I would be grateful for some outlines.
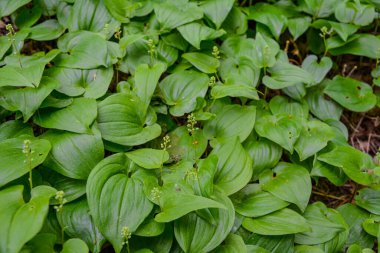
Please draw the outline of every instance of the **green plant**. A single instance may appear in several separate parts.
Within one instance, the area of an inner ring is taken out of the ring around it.
[[[373,252],[379,240],[380,183],[378,143],[380,134],[378,127],[380,100],[380,84],[378,20],[380,3],[374,0],[280,0],[276,1],[194,0],[0,0],[0,16],[6,24],[0,33],[0,104],[0,253],[37,252],[154,252],[158,253],[239,252],[310,253]]]

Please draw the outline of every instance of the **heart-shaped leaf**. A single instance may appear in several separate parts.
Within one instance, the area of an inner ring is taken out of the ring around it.
[[[220,187],[228,196],[238,191],[244,187],[250,180],[252,176],[252,161],[240,143],[240,139],[236,137],[234,138],[225,140],[217,145],[210,154],[215,154],[218,158],[217,172],[216,172],[214,181],[216,185]]]
[[[302,63],[302,68],[312,74],[314,81],[315,85],[321,82],[325,77],[332,67],[333,63],[331,59],[327,57],[322,57],[320,61],[318,61],[318,57],[314,55],[308,55],[310,56],[306,57]]]
[[[42,127],[70,131],[76,133],[91,133],[90,125],[93,123],[97,115],[97,104],[95,99],[85,98],[76,98],[70,105],[62,109],[53,109],[49,108],[41,110],[35,115],[33,119],[35,123]]]
[[[167,151],[165,150],[161,150],[146,148],[142,148],[129,152],[127,152],[126,155],[129,159],[136,163],[139,166],[148,169],[153,169],[160,168],[163,164],[165,162],[169,159],[169,155]]]
[[[80,239],[76,238],[71,238],[63,244],[63,247],[61,253],[88,253],[89,251],[89,249],[85,242]]]
[[[225,34],[225,30],[215,30],[199,23],[194,22],[184,25],[183,25],[177,28],[180,33],[186,41],[196,48],[199,49],[202,41],[215,39]]]
[[[108,49],[106,40],[98,34],[87,31],[80,31],[76,32],[68,33],[61,37],[58,41],[58,47],[62,52],[54,61],[55,65],[59,67],[75,68],[86,69],[92,69],[103,66],[104,67],[108,67],[107,59]]]
[[[201,218],[196,213],[191,213],[175,221],[174,226],[175,237],[181,248],[186,252],[209,252],[218,246],[228,235],[233,225],[235,216],[233,206],[229,198],[222,193],[220,190],[215,191],[214,199],[226,207],[226,209],[209,209],[214,217],[218,217],[216,225],[211,224],[207,221]]]
[[[310,231],[310,227],[302,216],[296,212],[287,208],[285,208],[270,214],[261,217],[255,218],[245,218],[243,221],[243,227],[252,232],[263,235],[279,235],[294,234],[302,232]]]
[[[328,125],[322,122],[317,120],[308,121],[302,129],[300,136],[295,145],[295,149],[297,152],[301,161],[302,161],[315,154],[326,146],[327,146],[328,141],[332,140],[335,136],[334,130]]]
[[[257,140],[248,139],[244,144],[245,151],[247,151],[253,162],[253,175],[256,179],[260,173],[266,169],[270,169],[274,167],[279,161],[282,156],[282,148],[275,143],[264,138]]]
[[[255,56],[257,56],[253,58],[253,60],[254,65],[258,68],[262,68],[273,67],[276,62],[276,56],[279,51],[279,46],[277,42],[270,38],[265,36],[260,33],[257,33],[256,36],[254,44],[255,52]]]
[[[146,107],[137,96],[130,94],[119,93],[109,96],[98,104],[98,115],[97,122],[103,139],[117,144],[129,146],[138,145],[145,143],[159,136],[161,132],[161,127],[155,123],[154,116],[153,116],[151,121],[147,114]]]
[[[340,222],[337,222],[337,220],[342,220],[344,224],[343,218],[338,211],[326,207],[322,202],[317,202],[313,204],[308,206],[305,211],[304,216],[312,230],[297,234],[296,234],[295,238],[295,242],[299,244],[305,244],[309,245],[318,244],[324,243],[334,238],[339,233],[343,231],[348,230],[348,225],[343,226]]]
[[[14,253],[20,252],[22,246],[36,235],[41,229],[49,209],[49,199],[55,194],[56,190],[48,186],[37,186],[31,190],[31,200],[26,204],[23,199],[23,186],[19,185],[6,188],[0,191],[0,203],[7,203],[7,205],[1,205],[0,210],[0,220],[2,221],[2,225],[0,228],[0,248],[1,252]]]
[[[162,212],[161,212],[154,217],[157,222],[169,222],[177,219],[193,211],[206,208],[220,208],[225,209],[225,206],[219,202],[211,199],[199,196],[185,193],[175,192],[163,192],[163,195],[160,199],[160,204]]]
[[[46,41],[53,40],[58,38],[64,33],[65,29],[56,19],[49,19],[35,26],[34,26],[30,29],[30,33],[29,38],[38,41]]]
[[[334,100],[344,107],[350,110],[357,112],[364,112],[369,110],[376,105],[376,97],[373,93],[372,88],[367,84],[347,77],[337,76],[332,80],[328,81],[327,85],[324,92],[328,95]]]
[[[20,177],[28,172],[43,162],[48,154],[51,148],[50,142],[46,140],[40,139],[30,136],[21,136],[21,137],[9,139],[0,142],[0,164],[3,164],[0,168],[0,187],[11,181]]]
[[[195,20],[201,19],[203,17],[203,13],[202,9],[198,7],[196,3],[190,2],[187,0],[170,0],[156,5],[155,4],[154,11],[158,21],[161,25],[161,30],[168,30],[173,29],[184,24],[189,23]]]
[[[317,159],[324,162],[334,166],[342,168],[346,175],[356,182],[365,185],[370,185],[374,179],[374,175],[367,172],[375,167],[375,166],[370,156],[352,147],[348,146],[336,146],[332,151],[319,155]]]
[[[165,100],[166,104],[170,106],[170,113],[174,116],[181,116],[194,110],[196,106],[196,99],[199,97],[203,98],[207,92],[209,79],[207,75],[205,74],[193,71],[182,71],[170,75],[165,78],[159,85],[162,95]]]
[[[15,87],[4,87],[0,88],[0,105],[8,110],[13,111],[21,111],[23,115],[24,122],[27,122],[39,108],[44,100],[53,90],[59,86],[59,83],[55,80],[51,78],[47,77],[43,77],[39,86],[37,87],[13,88]]]
[[[358,195],[355,196],[355,201],[358,206],[374,214],[380,215],[380,210],[379,206],[380,200],[380,191],[368,188],[365,188],[358,191]]]
[[[140,181],[139,177],[148,179],[152,176],[155,181],[155,176],[144,171],[139,168],[123,154],[119,153],[108,157],[100,162],[92,171],[87,182],[87,195],[89,207],[95,224],[106,239],[110,241],[117,253],[120,253],[123,245],[122,229],[126,227],[129,231],[133,233],[149,214],[152,211],[153,205],[144,194],[144,183]]]
[[[86,243],[92,252],[97,253],[101,252],[102,246],[106,241],[105,239],[93,222],[91,215],[90,216],[88,205],[86,200],[82,200],[64,205],[61,211],[57,213],[57,217],[61,227],[65,228],[65,233],[73,238],[82,238]]]
[[[240,141],[244,141],[252,131],[255,123],[256,112],[256,108],[252,106],[226,105],[217,112],[216,117],[211,120],[206,122],[204,126],[204,133],[206,137],[210,139],[214,138],[219,139],[234,137],[238,136],[240,139]]]
[[[195,53],[186,53],[182,55],[182,57],[191,63],[196,68],[204,73],[209,74],[216,73],[219,66],[219,60],[214,57],[212,57],[202,53],[198,53],[194,52]]]
[[[301,166],[293,164],[287,163],[279,163],[273,170],[274,174],[275,173],[271,180],[262,184],[262,189],[285,201],[293,203],[297,205],[302,212],[304,211],[308,204],[311,193],[312,188],[310,174],[306,169]],[[300,188],[303,191],[299,191]]]
[[[298,119],[292,116],[281,114],[275,115],[269,115],[263,116],[260,120],[256,122],[255,129],[258,134],[259,135],[268,139],[278,144],[285,149],[292,153],[294,145],[300,135],[301,129]]]
[[[260,189],[260,185],[256,184],[249,184],[237,193],[231,196],[232,201],[236,210],[236,212],[247,217],[260,217],[281,209],[289,205],[289,203],[278,198],[271,194],[272,193],[265,192]]]
[[[135,72],[135,78],[134,76],[135,84],[135,90],[136,94],[141,100],[145,105],[145,111],[149,105],[154,92],[157,86],[160,77],[167,67],[163,63],[156,63],[151,67],[146,64],[142,64],[138,66]]]
[[[312,84],[314,80],[312,74],[301,68],[292,64],[283,62],[278,62],[271,68],[267,70],[272,76],[264,76],[263,83],[268,87],[272,89],[281,89],[286,87],[293,86],[299,83],[303,83],[308,85]]]
[[[100,68],[89,70],[85,70],[65,68],[55,67],[47,70],[47,75],[52,78],[59,80],[60,85],[55,89],[61,93],[74,97],[82,95],[89,98],[94,98],[96,99],[102,97],[106,92],[112,79],[113,73],[113,68]]]
[[[208,17],[215,25],[217,29],[219,29],[221,25],[231,10],[233,6],[234,2],[234,0],[212,0],[204,2],[200,5],[200,6],[204,13],[206,17]]]
[[[99,132],[92,135],[86,134],[80,134],[53,130],[51,130],[40,137],[52,142],[52,148],[50,153],[44,163],[44,165],[65,176],[75,179],[87,179],[87,178],[91,171],[99,161],[103,159],[104,155],[104,149],[102,140]]]

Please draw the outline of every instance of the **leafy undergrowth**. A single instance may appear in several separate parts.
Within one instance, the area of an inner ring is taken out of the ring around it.
[[[380,38],[377,34],[380,3],[376,0],[303,0],[259,1],[210,0],[200,1],[176,0],[2,0],[0,4],[0,60],[0,222],[0,253],[35,252],[118,252],[177,252],[296,253],[375,252],[380,234],[380,173],[378,148],[380,144],[380,65]]]

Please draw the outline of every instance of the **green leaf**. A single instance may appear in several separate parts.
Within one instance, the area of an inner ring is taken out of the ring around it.
[[[145,109],[144,111],[145,106],[137,96],[130,94],[119,93],[109,96],[98,104],[98,115],[97,122],[103,139],[117,144],[129,146],[139,145],[147,142],[159,136],[161,132],[161,127],[155,123],[155,115],[148,115]]]
[[[107,10],[106,6],[109,1],[97,0],[83,0],[81,1],[75,1],[70,14],[67,25],[70,32],[84,30],[95,32],[101,32],[109,28],[112,35],[117,30],[112,31],[112,29],[117,27],[121,24],[115,20]],[[115,6],[120,1],[114,1]]]
[[[195,213],[191,213],[175,221],[174,222],[174,231],[176,240],[182,249],[186,252],[208,252],[220,245],[230,232],[233,225],[235,216],[233,206],[229,198],[222,193],[221,190],[216,190],[214,199],[226,207],[226,209],[209,209],[213,217],[218,217],[217,221],[214,225],[200,217]]]
[[[245,218],[242,225],[246,229],[257,234],[266,235],[279,235],[294,234],[302,232],[310,231],[310,226],[306,222],[304,218],[296,212],[287,208],[285,208],[270,214],[261,217],[255,218]]]
[[[331,49],[331,45],[327,46],[330,48],[329,51],[332,55],[337,55],[350,54],[360,56],[364,56],[373,59],[378,59],[380,56],[379,48],[380,38],[371,34],[355,34],[358,36],[346,43],[344,43],[340,46]],[[328,40],[328,44],[330,39]]]
[[[247,251],[247,253],[269,253],[271,252],[261,247],[254,245],[246,245]]]
[[[156,221],[155,222],[154,216],[156,213],[154,210],[149,217],[144,220],[144,221],[139,227],[135,233],[137,236],[150,237],[155,237],[159,236],[164,233],[164,232],[166,225],[165,223],[160,223]]]
[[[295,238],[295,242],[299,244],[305,244],[309,245],[318,244],[324,243],[332,239],[336,236],[341,232],[348,230],[348,225],[342,226],[343,225],[336,220],[343,220],[344,223],[343,218],[338,211],[326,207],[322,202],[317,202],[313,204],[308,206],[305,211],[304,217],[309,225],[313,229],[310,231],[306,231],[302,233],[296,234]]]
[[[193,46],[198,49],[200,49],[200,45],[202,41],[207,40],[212,40],[217,38],[220,37],[225,34],[225,30],[215,30],[199,23],[195,22],[180,26],[177,29],[186,41],[190,43]]]
[[[50,19],[31,27],[30,32],[29,38],[33,40],[40,41],[45,41],[54,40],[58,38],[64,33],[65,29],[64,27],[60,25],[56,19]]]
[[[254,52],[256,57],[253,58],[253,64],[258,68],[263,68],[272,67],[275,65],[276,61],[276,56],[280,49],[278,43],[272,39],[268,37],[264,36],[260,33],[259,32],[256,34],[256,38],[254,44],[255,51]]]
[[[0,125],[0,141],[3,141],[10,138],[15,138],[24,135],[28,135],[33,136],[33,130],[30,125],[22,123],[21,121],[17,120],[10,120],[5,122]]]
[[[57,213],[57,217],[61,227],[65,228],[64,232],[72,238],[81,238],[90,248],[91,252],[98,253],[102,250],[102,246],[106,241],[105,239],[93,222],[92,218],[90,215],[88,205],[86,200],[81,200],[73,203],[65,204],[61,211]]]
[[[333,101],[329,100],[324,97],[323,90],[322,91],[319,87],[316,89],[314,88],[309,90],[307,96],[306,95],[306,100],[309,106],[310,111],[313,115],[322,120],[326,120],[331,119],[339,120],[341,116],[343,109],[338,104]]]
[[[324,253],[324,251],[322,249],[317,246],[301,245],[297,245],[294,252],[297,253]]]
[[[251,244],[259,246],[273,253],[293,253],[294,251],[294,235],[269,236],[264,236],[257,234],[253,234],[248,238],[247,243],[251,245]],[[260,250],[259,253],[262,253]]]
[[[247,151],[253,162],[253,176],[256,177],[263,171],[266,169],[270,169],[274,167],[279,161],[282,156],[282,148],[278,145],[273,142],[268,140],[264,138],[257,140],[253,140],[249,139],[244,143],[244,147],[246,151]]]
[[[295,164],[285,163],[280,163],[273,169],[274,175],[271,180],[262,184],[262,189],[285,201],[290,202],[296,204],[299,209],[303,212],[307,206],[310,197],[312,188],[310,174],[306,169],[301,166]],[[298,190],[302,189],[302,191]]]
[[[314,78],[310,73],[303,69],[297,66],[293,65],[289,63],[278,61],[273,67],[268,69],[268,71],[272,76],[265,75],[263,79],[263,83],[269,88],[274,89],[281,89],[286,87],[293,86],[299,83],[303,83],[309,85],[313,84]]]
[[[20,177],[39,165],[44,161],[49,152],[51,148],[50,143],[46,140],[41,139],[37,139],[31,136],[24,136],[16,138],[8,139],[0,142],[0,164],[3,164],[0,168],[0,187],[11,181]],[[30,151],[29,155],[30,159],[27,158],[28,153],[23,152],[26,139],[30,141]]]
[[[49,77],[43,77],[39,86],[35,88],[35,87],[16,88],[12,87],[6,87],[0,88],[0,105],[10,111],[21,111],[23,115],[24,122],[27,122],[39,108],[45,99],[53,90],[59,86],[59,83],[55,80]]]
[[[107,57],[108,51],[107,42],[101,35],[87,31],[80,31],[68,33],[59,38],[58,43],[58,48],[63,52],[54,59],[55,66],[62,67],[73,68],[88,69],[92,69],[103,66],[104,67],[108,67]]]
[[[169,110],[173,116],[181,116],[194,110],[196,106],[196,101],[198,97],[203,98],[207,92],[209,79],[207,75],[205,74],[194,71],[181,71],[167,76],[164,80],[160,82],[159,86],[163,97],[167,105],[171,106]]]
[[[146,64],[139,65],[136,70],[134,79],[135,81],[135,90],[136,94],[141,100],[145,105],[145,111],[149,105],[154,92],[157,86],[160,77],[167,67],[161,63],[156,63],[151,67]]]
[[[335,9],[335,16],[337,20],[343,23],[352,23],[356,25],[363,26],[369,25],[375,19],[376,15],[375,7],[372,5],[361,4],[359,0],[354,2],[350,1],[345,1],[340,3],[339,3]]]
[[[201,3],[200,7],[203,11],[206,17],[210,19],[215,25],[218,30],[230,12],[234,4],[234,0],[221,0],[223,1],[217,0],[211,0]]]
[[[71,202],[77,199],[86,194],[86,180],[79,180],[73,179],[63,176],[60,174],[53,171],[48,168],[44,167],[41,171],[42,176],[50,185],[56,189],[58,189],[64,191],[64,196],[67,201],[67,203]],[[52,199],[50,202],[51,205],[58,205],[59,203],[60,202],[56,199]]]
[[[282,10],[276,6],[262,3],[263,4],[259,3],[249,8],[249,12],[248,19],[250,20],[254,20],[268,27],[272,35],[277,39],[278,39],[281,33],[282,33],[286,26],[288,21]]]
[[[233,7],[232,9],[223,23],[222,27],[227,33],[232,35],[233,34],[240,35],[244,34],[247,31],[248,27],[247,16],[242,10],[244,9],[236,7]]]
[[[208,144],[206,137],[204,135],[203,130],[200,129],[194,132],[194,134],[190,136],[186,126],[178,127],[169,133],[168,135],[171,141],[170,144],[172,146],[167,149],[170,155],[170,158],[174,160],[180,160],[195,161],[200,158],[206,149]]]
[[[222,244],[213,251],[213,252],[224,253],[248,253],[247,248],[241,236],[234,234],[230,233]]]
[[[282,114],[286,114],[290,116],[303,118],[307,119],[309,113],[307,104],[294,101],[284,96],[275,96],[270,100],[269,104],[269,108],[273,115]]]
[[[16,0],[12,1],[1,1],[0,4],[0,17],[2,17],[7,16],[11,14],[19,8],[24,5],[25,5],[32,1],[30,0]]]
[[[302,63],[302,68],[309,72],[313,77],[315,85],[321,82],[323,82],[322,81],[331,69],[333,65],[333,63],[331,59],[327,57],[322,57],[318,62],[318,57],[314,55],[310,55],[306,57]]]
[[[63,131],[50,130],[40,137],[47,140],[53,145],[50,153],[45,160],[44,165],[65,176],[75,179],[87,179],[87,178],[91,171],[99,161],[103,159],[104,155],[104,149],[102,140],[99,132],[92,135],[86,134],[80,134]]]
[[[332,151],[319,155],[317,159],[324,162],[334,166],[342,168],[346,175],[356,182],[365,185],[369,185],[374,181],[374,176],[368,173],[368,170],[373,169],[375,166],[370,156],[352,147],[348,146],[336,146]]]
[[[292,153],[295,144],[301,132],[301,126],[297,118],[290,115],[278,114],[276,115],[268,115],[261,117],[259,121],[256,122],[255,129],[258,134],[259,135],[268,139],[278,144],[285,149]]]
[[[379,206],[380,200],[380,191],[368,188],[365,188],[358,191],[358,195],[355,196],[355,201],[358,206],[374,214],[380,215],[380,210]]]
[[[49,233],[41,233],[40,231],[40,233],[36,235],[33,239],[28,242],[21,251],[23,253],[30,253],[34,252],[43,253],[49,253],[54,252],[54,246],[57,240],[57,236],[55,234]]]
[[[53,78],[59,81],[60,85],[55,89],[58,91],[68,96],[76,97],[82,95],[89,98],[94,98],[96,99],[102,97],[107,91],[112,79],[113,75],[113,68],[100,68],[88,70],[84,70],[67,68],[54,67],[47,70],[46,73],[49,77]]]
[[[203,13],[202,9],[198,7],[196,3],[192,2],[188,2],[187,0],[172,0],[162,3],[158,4],[154,6],[154,10],[157,19],[161,26],[161,30],[170,30],[187,23],[189,23],[195,20],[201,19],[203,17]]]
[[[2,225],[0,228],[0,248],[1,252],[14,253],[18,253],[24,244],[34,237],[41,229],[49,208],[49,198],[55,194],[56,190],[48,186],[37,186],[31,190],[31,198],[29,202],[25,203],[22,195],[24,186],[18,185],[6,188],[0,191],[0,202],[7,204],[0,207],[0,220],[2,221]]]
[[[62,109],[53,109],[49,108],[41,110],[34,117],[34,122],[38,125],[45,128],[52,128],[62,130],[70,131],[76,133],[91,133],[90,125],[92,124],[95,119],[97,115],[97,104],[95,99],[85,98],[76,98],[70,105]]]
[[[218,139],[229,138],[239,136],[241,143],[245,140],[252,131],[254,127],[256,114],[256,107],[252,106],[226,105],[221,108],[216,114],[216,117],[211,120],[207,121],[204,125],[204,135],[209,139]]]
[[[229,80],[227,80],[227,83],[223,85],[219,85],[213,86],[211,92],[211,96],[215,99],[227,97],[242,97],[257,100],[259,99],[258,94],[256,89],[252,87],[245,84],[228,84]]]
[[[163,164],[165,162],[169,159],[169,153],[165,150],[161,150],[146,148],[142,148],[129,152],[127,152],[126,155],[129,159],[136,163],[137,165],[146,169],[155,169],[160,168]]]
[[[195,67],[202,72],[208,74],[216,73],[219,66],[219,60],[214,57],[209,56],[202,53],[193,52],[189,53],[186,53],[181,56],[188,61]]]
[[[252,176],[252,161],[249,156],[240,143],[240,139],[236,137],[234,138],[225,140],[221,142],[215,147],[211,153],[217,156],[218,160],[217,171],[215,175],[214,183],[224,191],[228,196],[238,191],[244,187],[250,180]]]
[[[14,36],[15,41],[13,42],[17,45],[16,48],[12,48],[13,50],[12,49],[13,53],[15,49],[20,50],[23,45],[23,43],[25,39],[28,35],[29,34],[29,30],[26,28],[17,32]],[[12,41],[8,39],[10,38],[7,36],[1,36],[0,39],[0,44],[2,45],[0,48],[0,58],[1,60],[4,56],[12,46]],[[27,18],[28,18],[30,21],[31,17],[29,14]],[[18,27],[20,28],[19,24]]]
[[[312,15],[314,19],[315,18],[319,18],[328,17],[333,13],[336,6],[339,1],[337,0],[303,0],[301,1],[300,2],[300,9],[305,12]]]
[[[374,244],[374,238],[366,233],[362,226],[363,222],[370,217],[369,213],[353,204],[347,203],[337,208],[337,209],[344,219],[347,224],[348,224],[350,229],[348,238],[346,242],[346,245],[358,244],[366,248],[372,248]]]
[[[80,239],[76,238],[71,238],[64,243],[63,246],[61,253],[88,253],[89,251],[88,247],[85,242]]]
[[[164,192],[160,199],[161,212],[154,217],[157,222],[169,222],[177,219],[193,211],[206,208],[219,208],[226,209],[225,205],[217,201],[211,199],[196,195],[178,192],[171,192],[167,191],[169,192]]]
[[[310,25],[312,20],[310,17],[306,16],[305,17],[301,17],[293,18],[288,20],[288,27],[289,31],[295,40],[297,40],[300,36],[306,32]]]
[[[263,216],[288,206],[289,203],[280,199],[276,197],[270,193],[262,191],[259,185],[255,184],[249,184],[243,189],[230,197],[232,201],[236,210],[236,212],[246,217],[256,217]]]
[[[104,0],[104,4],[107,8],[114,18],[123,23],[128,23],[130,18],[134,17],[135,16],[144,16],[149,13],[142,13],[141,12],[141,11],[145,12],[144,9],[148,9],[148,12],[149,12],[153,9],[151,5],[151,1],[139,1],[131,0],[133,1],[127,0],[128,1],[122,0]]]
[[[31,87],[38,87],[41,81],[41,80],[45,66],[48,63],[54,58],[60,51],[55,49],[46,54],[42,53],[37,53],[33,55],[27,56],[22,56],[18,57],[16,53],[6,57],[4,61],[7,65],[1,68],[0,69],[0,87],[7,86],[13,86],[20,87],[24,86]]]
[[[225,81],[223,86],[218,83],[212,89],[218,89],[218,87],[223,87],[229,86],[231,87],[235,86],[238,87],[244,85],[248,86],[244,89],[250,90],[247,88],[251,88],[257,87],[260,76],[260,69],[254,66],[252,59],[245,56],[239,57],[230,57],[221,60],[219,71],[221,78]],[[257,99],[257,94],[252,98]],[[246,97],[246,95],[242,95],[242,97]]]
[[[332,80],[328,82],[326,88],[324,89],[324,93],[330,96],[334,100],[344,107],[352,111],[359,112],[364,112],[369,110],[376,105],[376,97],[373,93],[372,88],[368,84],[352,79],[348,77],[337,76]]]
[[[298,154],[301,161],[306,159],[315,154],[322,149],[327,146],[327,143],[335,137],[335,133],[333,129],[328,125],[320,121],[316,120],[312,120],[307,122],[305,126],[303,126],[300,136],[296,143],[294,147]]]
[[[140,177],[147,181],[156,180],[155,176],[140,169],[122,153],[119,153],[108,157],[100,162],[92,171],[87,182],[87,195],[89,208],[95,224],[107,240],[111,242],[116,252],[120,253],[123,246],[122,228],[127,227],[132,234],[152,211],[153,205],[144,194],[144,182],[140,181]]]
[[[328,179],[333,184],[338,186],[342,186],[347,180],[348,179],[346,175],[341,168],[333,166],[323,162],[316,160],[313,165],[311,172],[310,171],[311,176],[324,177]]]

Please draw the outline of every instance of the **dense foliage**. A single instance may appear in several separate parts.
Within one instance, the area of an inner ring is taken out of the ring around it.
[[[103,252],[156,252],[301,253],[372,252],[380,235],[380,169],[378,159],[349,145],[347,127],[340,121],[343,113],[378,113],[380,97],[380,38],[377,34],[380,0],[282,0],[278,1],[190,0],[0,0],[1,33],[0,44],[0,253]],[[311,200],[313,189],[323,180],[333,186],[355,185],[350,199],[335,209],[326,203]],[[344,61],[365,64],[367,71],[355,76],[355,68]]]

